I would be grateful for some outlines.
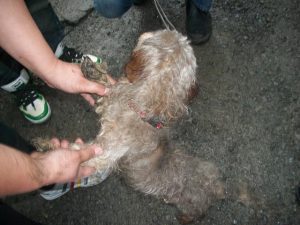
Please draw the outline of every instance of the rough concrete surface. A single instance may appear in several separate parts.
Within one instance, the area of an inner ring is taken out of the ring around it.
[[[175,146],[182,148],[194,155],[214,162],[221,170],[228,185],[234,190],[239,186],[247,186],[250,197],[247,204],[242,204],[233,196],[212,206],[205,217],[194,224],[206,225],[210,224],[221,225],[239,224],[244,225],[293,225],[300,224],[299,206],[296,202],[295,192],[300,180],[300,126],[299,27],[299,0],[275,0],[216,0],[211,11],[213,18],[213,34],[209,42],[201,46],[193,46],[198,60],[198,80],[200,84],[200,93],[190,107],[190,115],[184,118],[172,127],[171,137]],[[54,201],[45,201],[35,192],[5,199],[5,201],[27,216],[45,224],[58,225],[94,225],[99,224],[110,225],[166,225],[177,224],[175,208],[161,201],[132,190],[115,174],[98,186],[73,191]],[[111,73],[118,77],[134,46],[139,35],[143,32],[163,28],[152,3],[149,0],[145,6],[134,7],[120,19],[111,20],[103,18],[94,11],[89,14],[76,25],[67,27],[66,43],[84,52],[101,56],[108,62]],[[23,119],[15,106],[12,96],[1,91],[0,111],[1,119],[16,129],[28,140],[37,136],[55,136],[72,140],[79,136],[87,140],[95,136],[99,128],[98,119],[90,106],[79,96],[66,94],[40,85],[39,87],[49,101],[53,111],[52,119],[41,125],[33,125]],[[185,33],[185,0],[161,1],[168,16],[179,31]]]
[[[83,0],[85,1],[79,0],[52,0],[48,1],[50,2],[54,10],[61,21],[64,21],[72,24],[80,22],[79,21],[79,20],[86,16],[89,11],[93,8],[93,0]]]

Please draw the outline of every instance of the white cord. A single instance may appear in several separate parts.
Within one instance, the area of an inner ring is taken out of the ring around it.
[[[169,30],[174,29],[172,30],[176,30],[175,26],[172,24],[166,15],[160,4],[158,0],[154,0],[154,4],[156,8],[163,23],[168,30]],[[170,26],[172,28],[170,29]]]

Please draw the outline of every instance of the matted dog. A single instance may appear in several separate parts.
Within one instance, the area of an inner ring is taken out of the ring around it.
[[[202,216],[215,200],[223,198],[224,194],[224,188],[217,167],[212,163],[186,154],[180,150],[170,148],[167,127],[188,112],[187,104],[196,81],[196,58],[187,38],[176,31],[164,30],[142,34],[125,69],[126,77],[121,78],[119,82],[111,87],[107,97],[102,97],[96,109],[100,117],[101,129],[97,137],[89,144],[100,145],[105,153],[85,163],[96,168],[99,174],[98,179],[104,179],[111,171],[118,170],[132,188],[163,199],[168,203],[175,204],[181,212],[179,219],[181,223],[188,223],[194,219]],[[95,78],[95,68],[91,67],[83,70],[87,77]]]

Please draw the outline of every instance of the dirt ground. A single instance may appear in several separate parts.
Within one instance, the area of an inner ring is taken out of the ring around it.
[[[190,107],[190,115],[174,125],[171,134],[174,145],[186,150],[192,154],[213,161],[220,169],[227,184],[233,187],[242,184],[247,185],[251,198],[248,205],[243,204],[235,199],[228,198],[212,206],[205,217],[194,224],[208,225],[228,225],[232,224],[251,225],[293,225],[300,224],[300,214],[295,195],[296,190],[300,182],[300,104],[299,21],[300,9],[298,0],[252,0],[215,0],[211,11],[213,18],[213,34],[209,42],[201,46],[193,46],[198,60],[198,80],[200,84],[200,93]],[[120,177],[113,175],[100,185],[89,188],[76,190],[53,201],[44,200],[35,192],[5,199],[5,201],[27,216],[45,224],[58,225],[158,225],[178,224],[175,216],[177,212],[175,208],[149,196],[145,196],[129,188]],[[68,35],[65,40],[68,46],[75,47],[82,51],[101,56],[108,62],[111,73],[117,77],[121,75],[123,66],[135,44],[138,36],[143,32],[163,28],[152,3],[148,2],[145,6],[132,8],[122,19],[107,20],[93,12],[77,24],[67,26]],[[72,140],[79,136],[86,140],[91,139],[96,135],[99,129],[98,119],[92,108],[79,96],[66,94],[43,85],[38,86],[50,103],[53,113],[52,117],[47,123],[40,125],[33,125],[23,119],[16,107],[11,95],[0,91],[0,115],[2,120],[19,131],[27,140],[37,136],[55,136]],[[179,31],[185,33],[185,5],[183,0],[161,1],[166,13]]]

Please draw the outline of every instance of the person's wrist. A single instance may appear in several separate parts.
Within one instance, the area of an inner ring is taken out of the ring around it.
[[[45,162],[44,155],[46,154],[44,153],[39,152],[35,152],[30,155],[30,160],[31,158],[32,162],[30,165],[32,165],[31,172],[30,176],[31,176],[33,180],[37,183],[38,187],[41,187],[50,184],[51,182],[50,174],[46,171],[47,167],[44,162]]]
[[[60,66],[61,68],[62,61],[55,57],[51,59],[47,65],[43,68],[42,69],[38,76],[46,83],[47,83],[47,85],[51,87],[56,88],[54,84],[53,85],[53,80],[57,79],[55,77],[58,73]]]

